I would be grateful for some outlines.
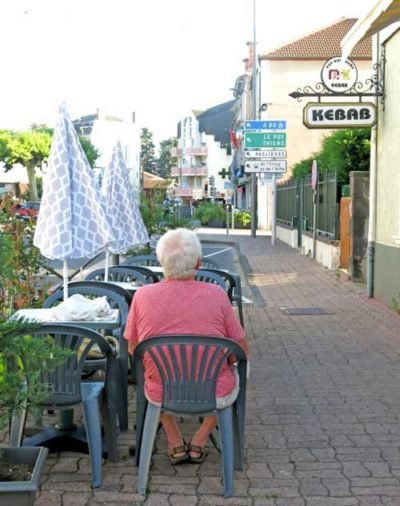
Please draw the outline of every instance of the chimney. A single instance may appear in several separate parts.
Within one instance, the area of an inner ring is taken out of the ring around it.
[[[245,64],[245,71],[248,71],[252,69],[254,64],[254,54],[255,56],[254,46],[253,42],[247,42],[247,45],[249,49],[249,57],[243,60]]]
[[[132,111],[132,123],[135,123],[136,122],[135,117],[135,111]]]

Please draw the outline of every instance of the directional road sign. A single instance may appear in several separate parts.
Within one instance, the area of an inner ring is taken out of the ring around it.
[[[262,160],[250,161],[246,160],[245,165],[245,172],[250,173],[254,172],[256,173],[260,173],[264,172],[269,173],[275,173],[286,172],[287,168],[287,164],[286,160]]]
[[[248,130],[286,130],[286,120],[249,120],[245,122],[245,129]]]
[[[286,133],[268,132],[263,133],[261,132],[248,132],[246,131],[244,135],[244,145],[245,149],[252,148],[282,148],[286,147]]]
[[[276,150],[270,149],[264,148],[266,149],[258,150],[247,150],[244,152],[247,159],[260,159],[258,160],[264,159],[262,160],[281,158],[286,158],[287,156],[287,151],[285,150]]]

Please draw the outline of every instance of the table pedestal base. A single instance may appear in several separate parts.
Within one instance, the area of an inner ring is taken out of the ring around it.
[[[86,432],[84,426],[80,426],[73,430],[60,430],[52,426],[48,426],[36,434],[23,440],[23,446],[43,446],[48,448],[50,452],[56,452],[69,451],[89,454],[89,450],[87,441]],[[103,458],[107,458],[107,451],[104,440],[103,443]]]

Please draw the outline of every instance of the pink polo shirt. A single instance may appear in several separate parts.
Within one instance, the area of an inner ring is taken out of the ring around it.
[[[190,280],[164,280],[158,283],[143,286],[135,293],[129,315],[125,332],[125,339],[138,343],[149,337],[158,335],[184,334],[205,335],[230,338],[240,344],[246,335],[233,310],[228,297],[222,288],[214,284]],[[146,396],[154,402],[162,402],[162,384],[155,366],[150,358],[145,358],[145,386]],[[235,386],[236,382],[234,374],[229,365],[225,364],[221,369],[217,384],[217,396],[222,397],[231,393]]]

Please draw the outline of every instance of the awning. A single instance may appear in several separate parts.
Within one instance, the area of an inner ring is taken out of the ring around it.
[[[347,58],[356,44],[365,38],[371,36],[396,22],[400,21],[400,0],[379,0],[366,17],[360,19],[345,36],[341,43],[343,57]]]

